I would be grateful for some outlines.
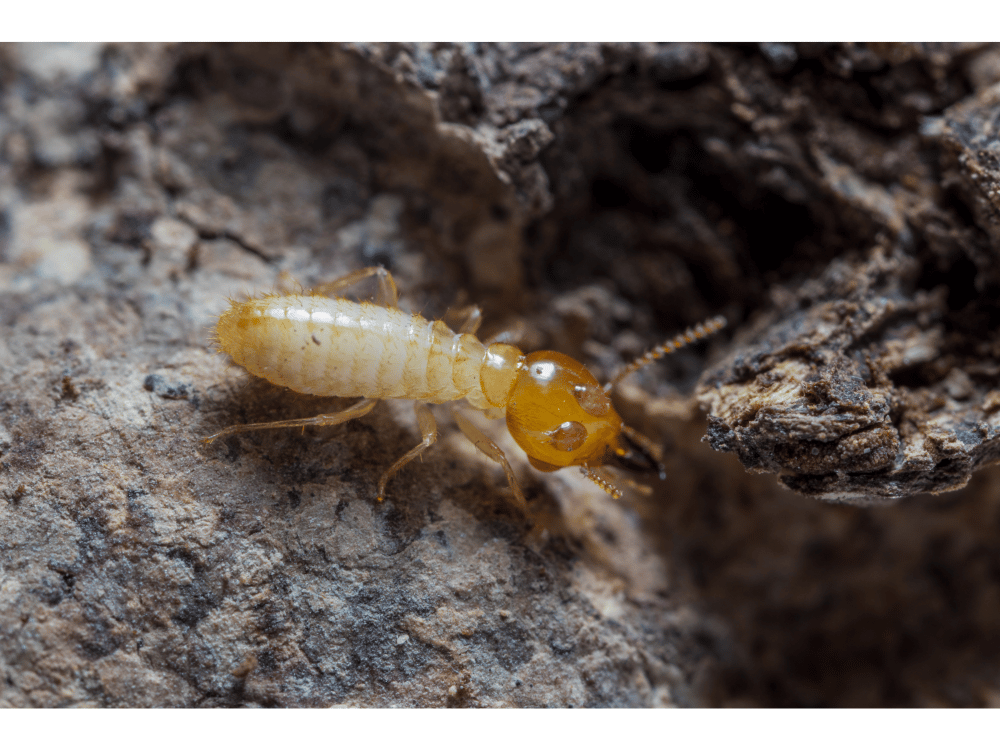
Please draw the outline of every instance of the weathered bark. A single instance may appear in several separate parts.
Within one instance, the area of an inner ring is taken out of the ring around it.
[[[996,48],[952,45],[145,45],[4,47],[0,72],[0,326],[0,701],[7,705],[871,705],[995,702],[999,614],[995,470],[974,471],[997,459],[1000,381],[997,304],[1000,195]],[[227,366],[207,337],[227,298],[299,282],[308,286],[375,262],[392,268],[407,307],[433,317],[472,301],[485,308],[485,334],[519,326],[526,348],[554,348],[585,361],[600,378],[688,324],[723,312],[729,331],[629,378],[615,396],[623,417],[666,448],[668,481],[618,503],[573,472],[535,473],[500,425],[493,432],[514,463],[529,500],[526,514],[513,507],[501,471],[485,463],[439,410],[443,440],[391,482],[385,504],[373,500],[378,473],[420,439],[409,404],[383,404],[366,418],[336,428],[250,433],[207,447],[198,440],[227,424],[315,415],[347,403],[288,393]],[[871,509],[818,503],[744,467],[806,494],[864,504],[970,486],[958,493]],[[707,409],[709,443],[741,460],[708,449],[692,395]]]

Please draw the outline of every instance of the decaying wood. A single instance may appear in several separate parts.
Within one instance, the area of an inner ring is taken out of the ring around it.
[[[389,44],[383,45],[5,45],[0,52],[0,666],[2,705],[409,705],[413,706],[672,705],[984,705],[997,703],[998,559],[997,428],[1000,424],[1000,147],[997,134],[1000,53],[991,45]],[[484,307],[484,337],[515,330],[523,348],[565,351],[605,380],[631,359],[696,322],[724,314],[730,325],[718,338],[675,354],[624,380],[613,395],[618,413],[664,449],[668,477],[651,494],[613,501],[575,472],[535,473],[502,430],[489,433],[507,452],[525,492],[527,511],[515,507],[504,479],[442,418],[439,442],[399,475],[385,504],[373,501],[378,475],[421,438],[412,408],[383,405],[344,426],[232,437],[206,451],[198,442],[220,425],[305,417],[346,408],[350,402],[291,393],[229,368],[208,340],[213,321],[232,298],[323,282],[376,263],[391,268],[405,309],[435,319],[473,303]]]

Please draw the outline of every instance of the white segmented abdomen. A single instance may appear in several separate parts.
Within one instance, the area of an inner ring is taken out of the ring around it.
[[[251,373],[303,393],[330,396],[415,399],[435,403],[467,398],[474,403],[484,402],[478,374],[486,349],[472,334],[456,334],[445,325],[401,310],[321,296],[291,295],[262,297],[235,304],[220,317],[217,330],[221,348]]]

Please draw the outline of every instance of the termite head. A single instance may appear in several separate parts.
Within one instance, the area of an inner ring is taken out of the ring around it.
[[[553,471],[566,466],[599,466],[612,455],[621,455],[622,422],[600,384],[583,365],[570,357],[554,351],[539,351],[526,356],[520,364],[506,407],[506,422],[511,435],[528,456],[532,465],[541,470]]]

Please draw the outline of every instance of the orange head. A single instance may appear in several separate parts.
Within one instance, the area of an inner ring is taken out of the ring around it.
[[[554,351],[538,351],[526,356],[520,366],[506,406],[506,420],[509,431],[537,469],[552,471],[567,466],[598,466],[621,452],[622,420],[612,407],[610,400],[594,376],[580,363],[568,356]]]

